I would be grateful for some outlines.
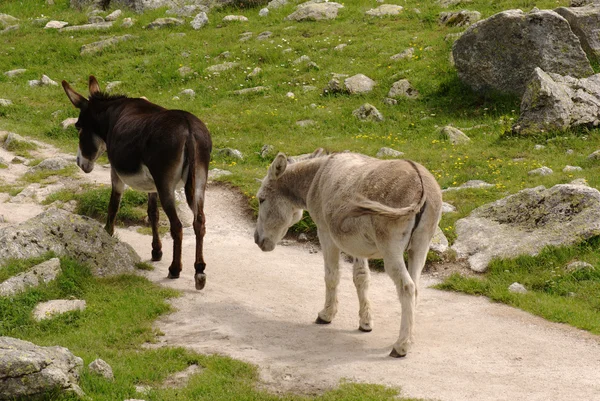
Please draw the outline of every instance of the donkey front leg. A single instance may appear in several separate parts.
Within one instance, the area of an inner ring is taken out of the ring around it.
[[[359,303],[359,331],[368,332],[372,331],[372,321],[370,303],[368,296],[368,291],[370,279],[370,273],[367,259],[363,258],[354,258],[353,267],[353,279],[357,292]]]
[[[158,229],[159,216],[158,203],[158,198],[157,193],[148,193],[148,206],[147,211],[152,230],[152,261],[160,261],[163,254],[162,249],[162,245],[159,234]]]
[[[170,222],[170,231],[173,242],[173,259],[169,269],[168,278],[173,279],[179,278],[182,267],[181,257],[182,253],[182,239],[183,235],[182,224],[177,215],[174,193],[174,189],[166,187],[168,188],[160,188],[158,191],[158,195],[164,210]]]
[[[119,209],[121,198],[124,191],[124,184],[114,169],[111,169],[111,182],[112,184],[111,195],[108,207],[108,212],[107,221],[105,229],[111,236],[114,234],[114,227],[117,213]]]
[[[339,263],[340,250],[334,243],[328,233],[318,230],[318,236],[323,250],[325,274],[326,293],[324,309],[319,312],[315,323],[320,324],[330,324],[337,312],[338,303],[337,294],[337,288],[340,280]]]

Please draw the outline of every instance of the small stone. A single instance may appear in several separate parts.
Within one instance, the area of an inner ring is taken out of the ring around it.
[[[207,67],[205,71],[212,72],[222,72],[233,68],[238,66],[240,64],[236,62],[226,62],[224,63],[215,65]]]
[[[376,107],[368,103],[364,103],[359,109],[354,110],[352,114],[361,120],[365,121],[367,120],[371,121],[380,122],[384,120],[383,116]]]
[[[86,301],[82,300],[53,300],[37,304],[33,311],[34,320],[39,321],[52,318],[57,315],[72,311],[81,311],[85,310],[86,306]]]
[[[410,59],[413,57],[414,53],[414,48],[411,47],[399,53],[394,55],[390,57],[390,59],[396,61],[404,59]]]
[[[264,17],[268,16],[269,12],[269,9],[267,8],[263,8],[259,11],[259,15],[260,17]]]
[[[252,32],[245,32],[239,35],[240,39],[238,39],[242,42],[244,42],[250,40],[252,38],[253,34]]]
[[[191,98],[194,98],[195,96],[196,95],[194,90],[192,89],[185,89],[180,92],[181,95],[184,95]]]
[[[575,153],[573,149],[568,149],[566,152],[567,155],[573,155]]]
[[[317,123],[313,120],[308,119],[306,120],[302,120],[296,121],[296,124],[301,127],[307,127],[315,124]]]
[[[106,84],[105,91],[108,92],[112,92],[114,89],[122,84],[122,81],[113,81]]]
[[[52,20],[53,21],[49,21],[45,26],[44,29],[60,29],[65,27],[69,24],[67,23],[69,22]]]
[[[217,153],[225,157],[233,158],[239,160],[243,160],[243,155],[239,150],[230,148],[226,148],[222,149],[218,149]]]
[[[208,178],[209,180],[213,180],[226,176],[232,175],[233,174],[229,171],[215,168],[208,171]]]
[[[247,22],[248,20],[248,18],[244,16],[236,15],[228,15],[224,17],[223,17],[222,21],[225,22],[232,22],[236,21],[241,22]]]
[[[231,56],[231,52],[229,51],[225,51],[223,52],[216,57],[223,58],[230,58]]]
[[[303,92],[309,92],[317,90],[317,87],[309,85],[303,85],[302,88]]]
[[[450,141],[451,144],[456,145],[465,144],[470,142],[470,138],[460,130],[449,125],[442,128],[440,132],[441,137]]]
[[[387,147],[384,147],[380,148],[376,155],[377,158],[390,157],[396,158],[400,158],[403,157],[404,153]]]
[[[534,150],[542,150],[546,148],[546,146],[540,144],[536,144],[534,147]]]
[[[533,175],[546,176],[553,174],[553,170],[548,167],[544,166],[530,171],[528,173],[529,175]]]
[[[443,202],[442,205],[442,212],[443,214],[447,213],[451,213],[456,212],[456,207],[446,202]]]
[[[247,75],[247,79],[250,79],[255,77],[259,75],[262,71],[263,70],[259,67],[256,67]]]
[[[122,11],[118,9],[118,10],[113,11],[113,12],[106,16],[105,20],[108,21],[115,21],[122,15]]]
[[[152,22],[145,27],[148,29],[158,29],[168,27],[172,27],[180,25],[181,25],[185,22],[181,19],[180,19],[168,17],[166,18],[159,18]]]
[[[95,15],[97,16],[91,16],[88,18],[88,22],[91,24],[97,24],[105,22],[105,20],[103,17],[99,16]]]
[[[111,367],[108,363],[101,359],[97,359],[88,364],[88,369],[92,372],[102,376],[108,380],[114,380],[114,375]]]
[[[302,56],[293,61],[293,64],[298,64],[306,62],[310,62],[311,61],[310,57],[306,55],[302,55]]]
[[[58,83],[49,78],[47,75],[42,75],[41,82],[42,85],[47,85],[58,86]]]
[[[402,6],[389,4],[384,4],[374,9],[371,9],[365,12],[367,15],[380,17],[384,16],[393,15],[399,15],[403,8]]]
[[[178,69],[180,76],[185,77],[189,75],[194,73],[194,72],[191,68],[186,66],[183,66]]]
[[[565,266],[565,270],[569,272],[581,271],[586,270],[591,271],[595,270],[595,267],[589,263],[581,261],[574,261]]]
[[[562,171],[566,173],[571,172],[576,172],[584,170],[581,167],[577,166],[572,166],[568,165],[564,167]]]
[[[6,76],[11,78],[21,74],[27,71],[26,69],[13,69],[15,70],[11,70],[4,73]]]
[[[269,88],[262,86],[256,86],[258,87],[247,88],[234,91],[233,93],[237,95],[245,95],[249,94],[260,93],[265,91]]]
[[[573,185],[589,187],[587,180],[584,178],[578,178],[574,180],[569,183]]]
[[[128,28],[132,27],[134,23],[132,19],[133,18],[124,18],[121,25],[124,28]]]
[[[383,102],[384,104],[392,106],[397,105],[398,101],[397,100],[392,98],[387,97],[383,99]]]
[[[307,64],[307,68],[310,70],[320,70],[320,68],[315,62],[311,61],[308,63]]]
[[[208,17],[206,13],[207,12],[200,12],[200,13],[195,16],[195,17],[190,23],[193,29],[198,30],[207,25],[209,21]]]
[[[59,258],[54,258],[35,266],[29,270],[11,277],[0,284],[0,296],[11,296],[22,292],[32,287],[55,280],[61,271],[60,262]]]
[[[263,145],[259,154],[260,154],[260,157],[264,159],[269,158],[275,155],[275,150],[274,146],[266,144],[264,145]]]
[[[0,97],[0,106],[4,106],[4,107],[12,105],[14,103],[11,100],[7,99],[1,99]]]
[[[308,238],[306,234],[305,233],[301,233],[300,235],[299,233],[298,240],[300,242],[304,242],[308,241]]]
[[[67,118],[61,122],[61,127],[65,130],[71,126],[75,125],[75,124],[78,120],[78,118]]]
[[[295,98],[295,94],[292,92],[287,92],[286,94],[286,98],[287,97],[291,99],[294,99]]]
[[[348,45],[345,43],[341,43],[343,44],[340,44],[334,47],[334,50],[337,51],[341,51]]]
[[[272,32],[268,31],[266,31],[259,34],[256,39],[260,41],[265,40],[272,36]]]
[[[371,92],[375,86],[376,82],[363,74],[357,74],[344,80],[344,84],[348,92],[352,94],[359,94]]]
[[[413,88],[409,81],[405,79],[401,79],[393,84],[387,96],[391,98],[406,97],[413,99],[418,97],[419,93],[415,88]]]
[[[522,284],[515,282],[516,283],[512,283],[508,288],[509,292],[514,293],[526,294],[528,292],[527,290]]]
[[[600,150],[597,150],[595,151],[589,155],[588,156],[587,158],[591,160],[600,160]]]

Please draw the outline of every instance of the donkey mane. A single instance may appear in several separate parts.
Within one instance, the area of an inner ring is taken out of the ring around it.
[[[116,94],[109,94],[105,92],[97,92],[95,93],[90,95],[90,100],[109,101],[127,98],[127,96],[126,95]]]

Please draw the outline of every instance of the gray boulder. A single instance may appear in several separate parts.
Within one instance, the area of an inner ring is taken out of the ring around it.
[[[351,94],[359,94],[371,92],[376,84],[376,82],[370,78],[363,74],[357,74],[344,80],[344,84],[347,91]]]
[[[114,380],[114,375],[111,367],[108,363],[103,360],[98,358],[90,363],[88,367],[90,371],[103,377],[108,380]]]
[[[29,342],[9,337],[0,337],[0,400],[10,400],[18,398],[29,399],[57,390],[73,392],[80,396],[85,396],[77,383],[83,364],[82,359],[73,355],[68,349],[59,346],[47,347],[41,347]]]
[[[82,300],[53,300],[37,304],[33,311],[33,316],[34,320],[39,321],[49,319],[57,315],[63,314],[67,312],[74,311],[81,311],[85,310],[86,306],[86,301]]]
[[[514,293],[525,294],[528,292],[526,288],[521,284],[517,282],[513,282],[508,288],[509,292]]]
[[[470,142],[470,138],[460,130],[449,125],[444,127],[440,131],[440,135],[442,138],[447,140],[454,145],[463,144]]]
[[[569,23],[572,30],[580,40],[582,48],[587,54],[590,59],[600,63],[600,4],[589,4],[585,6],[573,8],[561,7],[554,10],[566,19]]]
[[[267,4],[267,8],[270,9],[274,9],[282,7],[288,4],[288,0],[272,0]]]
[[[44,170],[49,171],[57,171],[73,165],[73,163],[66,160],[66,159],[59,157],[53,157],[44,160],[35,166],[29,169],[30,174],[31,173]]]
[[[472,269],[481,272],[485,271],[490,261],[495,258],[513,258],[522,254],[537,255],[546,245],[563,246],[575,244],[600,234],[600,192],[593,188],[577,185],[563,184],[547,189],[542,186],[523,190],[515,194],[475,209],[469,216],[456,222],[457,239],[452,247],[459,257],[467,259]]]
[[[312,21],[329,20],[337,18],[338,10],[344,6],[338,3],[333,2],[319,3],[314,3],[308,2],[299,5],[296,11],[286,17],[285,20],[302,21]]]
[[[105,21],[107,22],[94,23],[81,25],[71,26],[67,26],[61,29],[61,31],[87,31],[100,30],[104,30],[108,29],[112,27],[114,22],[110,21]]]
[[[0,283],[0,296],[12,296],[25,291],[29,288],[38,286],[42,284],[46,284],[56,279],[61,271],[59,258],[54,258],[35,266],[29,270],[18,274]]]
[[[249,21],[247,17],[240,15],[228,15],[224,17],[223,17],[222,21],[225,22],[247,22]]]
[[[114,11],[106,16],[105,20],[108,21],[115,21],[122,15],[122,11],[118,9]]]
[[[247,95],[261,93],[266,91],[270,88],[263,86],[255,86],[257,87],[246,88],[234,91],[233,93],[236,95]]]
[[[582,126],[589,127],[597,127],[600,123],[600,73],[587,78],[578,79],[545,72],[541,68],[536,68],[532,78],[523,96],[521,103],[521,113],[519,119],[513,127],[513,132],[525,135],[542,131],[563,131],[570,128]]]
[[[218,64],[211,66],[207,67],[205,70],[212,73],[217,72],[222,72],[233,68],[238,66],[240,64],[236,62],[226,62],[224,63]]]
[[[361,106],[358,109],[354,110],[352,114],[361,120],[366,121],[371,121],[380,122],[384,120],[383,116],[376,107],[368,103],[366,103]]]
[[[68,24],[68,22],[62,21],[52,20],[48,22],[47,22],[44,28],[45,29],[60,29],[66,27]]]
[[[522,96],[537,66],[545,71],[577,77],[583,77],[591,75],[593,71],[577,36],[572,32],[568,22],[554,11],[534,10],[526,14],[519,10],[509,10],[494,15],[470,26],[461,37],[454,42],[452,54],[460,79],[476,91],[483,92],[491,89]]]
[[[109,235],[100,223],[88,217],[72,214],[63,210],[51,208],[37,216],[16,226],[5,227],[0,229],[0,243],[4,244],[0,249],[0,264],[11,258],[27,258],[38,257],[50,251],[57,255],[70,257],[89,266],[95,276],[111,276],[135,271],[135,264],[141,260],[131,246]]]
[[[209,20],[207,15],[206,12],[199,12],[195,17],[190,23],[193,29],[197,30],[202,28],[203,27],[208,24]]]
[[[0,106],[6,107],[11,105],[14,103],[9,99],[0,99]]]
[[[7,14],[0,13],[0,28],[4,28],[17,25],[19,20],[19,19]]]
[[[17,76],[27,71],[28,70],[24,69],[20,68],[22,69],[14,69],[6,72],[3,74],[10,78]]]
[[[441,25],[452,26],[468,26],[480,20],[481,18],[481,13],[477,11],[462,10],[457,12],[444,12],[440,13],[439,18],[439,22]]]
[[[403,157],[404,153],[400,151],[391,148],[385,147],[381,147],[378,151],[376,155],[377,158],[388,157],[400,158]]]
[[[403,8],[402,6],[389,4],[383,4],[378,7],[367,11],[364,13],[371,16],[381,17],[391,15],[398,15],[402,12]]]
[[[99,41],[88,44],[82,45],[80,52],[81,55],[92,54],[98,53],[106,48],[113,46],[118,43],[121,42],[133,39],[133,35],[126,34],[121,36],[115,36]]]
[[[243,155],[239,150],[230,148],[225,148],[223,149],[219,149],[218,148],[217,153],[222,156],[239,160],[243,160]]]
[[[172,27],[180,25],[181,25],[185,22],[181,19],[169,17],[168,17],[166,18],[158,18],[146,26],[147,29],[158,29],[168,27]]]
[[[23,137],[17,134],[12,132],[8,132],[8,134],[5,139],[3,144],[3,148],[10,151],[10,150],[19,145],[24,144],[28,147],[35,147],[35,145],[31,142],[27,140]]]
[[[387,95],[387,97],[394,99],[395,98],[405,97],[413,99],[418,97],[419,93],[410,83],[407,79],[401,79],[401,80],[394,82],[392,86]]]
[[[553,170],[550,168],[546,166],[542,166],[542,167],[532,170],[529,171],[528,174],[529,175],[546,176],[551,175],[553,174]]]

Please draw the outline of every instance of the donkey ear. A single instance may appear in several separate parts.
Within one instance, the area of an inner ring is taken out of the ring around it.
[[[317,158],[323,156],[327,154],[326,150],[322,148],[318,148],[311,154],[310,158]]]
[[[286,155],[280,152],[276,157],[273,162],[269,168],[268,173],[268,177],[275,180],[281,177],[285,171],[288,163]]]
[[[77,108],[81,109],[85,109],[88,104],[88,100],[84,97],[72,89],[70,85],[65,81],[63,79],[62,84],[66,94],[73,105]]]
[[[90,95],[93,95],[100,92],[100,87],[98,82],[96,78],[92,75],[90,75],[89,78],[89,89]]]

